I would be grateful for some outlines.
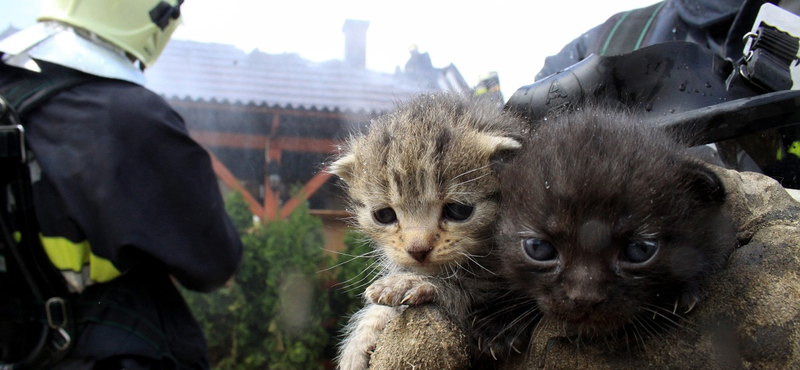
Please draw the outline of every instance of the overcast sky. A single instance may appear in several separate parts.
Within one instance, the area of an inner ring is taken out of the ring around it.
[[[232,44],[246,51],[257,49],[269,53],[296,53],[309,60],[320,61],[343,58],[344,38],[341,30],[345,19],[368,20],[370,24],[367,34],[367,68],[384,72],[393,72],[397,66],[403,66],[408,58],[409,45],[416,44],[420,51],[429,53],[435,67],[444,67],[453,62],[470,85],[475,85],[480,75],[490,71],[498,71],[505,98],[521,86],[531,83],[536,73],[540,70],[545,57],[558,52],[562,46],[615,13],[652,4],[657,0],[616,0],[612,1],[580,0],[569,1],[495,0],[490,3],[477,1],[409,0],[398,1],[352,0],[329,1],[319,0],[288,0],[280,2],[268,0],[186,0],[183,6],[184,23],[175,34],[175,38]],[[10,25],[20,28],[34,23],[41,0],[0,0],[0,31]]]

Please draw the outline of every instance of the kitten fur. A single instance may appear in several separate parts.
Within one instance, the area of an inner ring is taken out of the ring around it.
[[[368,367],[369,355],[386,323],[401,312],[404,306],[433,302],[441,305],[460,322],[466,322],[470,305],[488,272],[482,264],[493,247],[492,233],[498,209],[498,182],[490,164],[519,149],[526,123],[501,110],[489,100],[446,93],[418,96],[371,122],[367,133],[350,139],[340,158],[330,166],[330,171],[342,178],[348,197],[355,227],[373,241],[382,276],[365,291],[366,306],[350,319],[337,361],[341,370],[362,370]]]
[[[732,226],[724,207],[725,189],[710,167],[687,155],[687,150],[662,131],[639,123],[633,114],[606,107],[589,105],[576,111],[549,118],[533,128],[522,149],[499,168],[502,204],[496,237],[501,279],[508,281],[506,292],[481,326],[505,352],[525,346],[537,325],[556,325],[579,343],[594,340],[629,345],[644,341],[644,337],[677,326],[701,298],[701,286],[707,276],[722,268],[737,245]]]

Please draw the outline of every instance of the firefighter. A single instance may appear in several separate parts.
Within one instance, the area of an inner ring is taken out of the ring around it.
[[[227,215],[207,151],[191,139],[181,117],[158,95],[144,87],[144,69],[155,63],[180,21],[181,0],[44,0],[37,24],[1,40],[0,86],[7,86],[33,74],[86,73],[97,78],[60,92],[24,117],[27,144],[31,152],[33,202],[44,248],[53,264],[61,271],[75,296],[71,304],[78,333],[71,339],[73,348],[56,369],[142,369],[209,368],[204,335],[176,287],[176,282],[191,290],[208,292],[228,282],[240,263],[242,244]]]

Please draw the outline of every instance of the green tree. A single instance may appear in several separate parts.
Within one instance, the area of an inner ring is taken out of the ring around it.
[[[328,290],[324,287],[332,285],[328,280],[333,278],[330,273],[318,273],[335,263],[323,253],[324,244],[321,221],[310,214],[307,206],[298,207],[287,219],[268,222],[261,226],[254,225],[246,203],[239,193],[233,193],[226,198],[226,207],[236,227],[240,232],[244,246],[242,265],[230,284],[210,294],[199,294],[186,291],[186,299],[202,326],[208,339],[210,358],[215,369],[247,369],[306,370],[323,369],[322,361],[330,336],[322,324],[332,320]]]

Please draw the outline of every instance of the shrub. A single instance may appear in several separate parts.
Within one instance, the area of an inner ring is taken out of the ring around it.
[[[202,294],[184,291],[186,299],[202,326],[208,341],[210,360],[214,369],[271,369],[280,370],[301,369],[306,370],[323,369],[324,352],[331,336],[322,324],[334,319],[326,286],[331,286],[332,273],[318,273],[336,262],[322,254],[324,245],[321,220],[309,214],[307,206],[298,207],[287,219],[267,222],[262,226],[254,226],[246,203],[239,193],[233,193],[226,198],[226,208],[241,235],[244,246],[242,265],[230,284],[212,293]]]

